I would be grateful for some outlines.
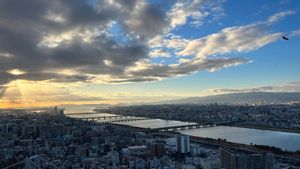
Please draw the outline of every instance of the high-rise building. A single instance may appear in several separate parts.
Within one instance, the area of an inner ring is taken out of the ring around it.
[[[220,155],[221,169],[273,169],[274,167],[274,158],[272,154],[268,153],[255,153],[248,151],[232,150],[234,149],[221,148],[220,151]]]
[[[37,126],[33,125],[26,125],[28,126],[23,126],[21,131],[21,135],[25,138],[29,138],[33,137],[31,138],[35,138],[37,137],[39,133],[38,131],[39,131]]]
[[[177,135],[176,140],[177,152],[182,153],[189,153],[190,151],[190,139],[188,135]]]
[[[155,144],[150,145],[150,155],[152,158],[155,157],[161,157],[165,155],[166,153],[165,147],[164,144],[159,143],[155,143]]]

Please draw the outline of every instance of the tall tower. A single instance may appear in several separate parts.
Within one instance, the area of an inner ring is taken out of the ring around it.
[[[184,135],[180,134],[179,136],[178,134],[176,138],[177,152],[182,153],[189,153],[190,151],[190,139],[188,135]]]

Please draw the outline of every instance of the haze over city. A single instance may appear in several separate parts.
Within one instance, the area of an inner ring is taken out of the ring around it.
[[[25,1],[11,0],[2,0],[0,4],[0,108],[40,107],[67,104],[96,104],[145,103],[184,98],[229,93],[254,92],[300,92],[299,73],[300,14],[299,10],[300,6],[298,0],[286,0],[270,1],[266,0],[246,1],[241,4],[235,1],[217,0],[208,1],[200,0],[178,1],[141,0],[137,1],[83,0],[74,0],[63,1],[57,0],[45,1],[29,0]]]

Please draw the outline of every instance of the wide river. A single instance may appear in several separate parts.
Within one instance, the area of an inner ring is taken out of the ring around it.
[[[238,127],[220,126],[216,126],[218,127],[202,128],[192,129],[180,131],[183,134],[202,137],[218,139],[219,138],[225,139],[228,141],[237,143],[248,144],[250,145],[251,143],[259,145],[265,145],[278,147],[284,150],[295,151],[300,149],[300,134],[284,132],[254,129],[242,128]],[[179,121],[156,119],[152,119],[150,120],[142,120],[117,123],[119,124],[123,124],[137,127],[150,128],[156,128],[165,127],[176,126],[180,125],[193,124],[193,123]],[[101,113],[93,116],[110,116],[114,114]],[[79,116],[73,115],[74,119]],[[83,115],[87,117],[91,115]],[[73,112],[75,111],[71,111],[69,113]]]
[[[299,150],[300,150],[300,134],[283,132],[266,130],[252,129],[236,127],[222,126],[216,126],[218,127],[204,128],[187,130],[181,131],[181,133],[189,135],[194,136],[204,137],[217,139],[218,138],[226,139],[227,141],[246,144],[251,144],[251,143],[259,145],[265,145],[278,147],[284,150],[294,151]]]

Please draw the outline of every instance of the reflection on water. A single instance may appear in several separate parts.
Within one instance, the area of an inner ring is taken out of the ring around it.
[[[106,113],[99,113],[95,114],[75,114],[69,115],[65,114],[68,116],[74,118],[85,118],[96,117],[97,119],[97,117],[112,116],[118,116],[118,115]]]
[[[205,128],[193,129],[189,130],[181,131],[181,133],[189,135],[202,137],[213,138],[217,139],[218,138],[226,139],[227,141],[246,144],[251,144],[251,143],[259,145],[266,145],[278,147],[284,149],[282,150],[286,150],[293,151],[300,150],[300,134],[283,132],[275,131],[263,130],[243,128],[236,127],[220,126],[216,126],[218,127]]]
[[[66,114],[71,113],[73,114],[78,113],[85,113],[94,112],[95,107],[87,106],[78,106],[66,107],[65,105],[64,109],[64,113]]]
[[[281,148],[285,150],[293,151],[300,150],[300,134],[290,133],[284,132],[263,130],[242,128],[236,127],[220,126],[215,127],[194,129],[181,131],[181,133],[189,135],[202,137],[213,138],[217,139],[218,138],[226,139],[227,141],[246,144],[253,144],[273,146]],[[137,127],[146,128],[156,128],[176,126],[186,125],[191,124],[196,124],[194,123],[185,122],[179,121],[168,120],[156,119],[152,119],[148,120],[139,120],[137,121],[121,122],[117,124],[123,124]],[[71,108],[66,109],[65,113],[72,113],[93,112],[94,107],[82,107],[80,108],[76,107],[69,109]],[[90,117],[94,117],[113,116],[116,114],[101,113],[97,114],[71,115],[69,116],[75,118]],[[105,121],[104,119],[101,120]]]
[[[123,124],[132,126],[136,127],[147,128],[157,128],[166,127],[179,126],[183,125],[196,124],[194,123],[185,122],[179,121],[168,120],[156,119],[153,119],[149,120],[141,120],[137,121],[123,122],[117,124]]]

